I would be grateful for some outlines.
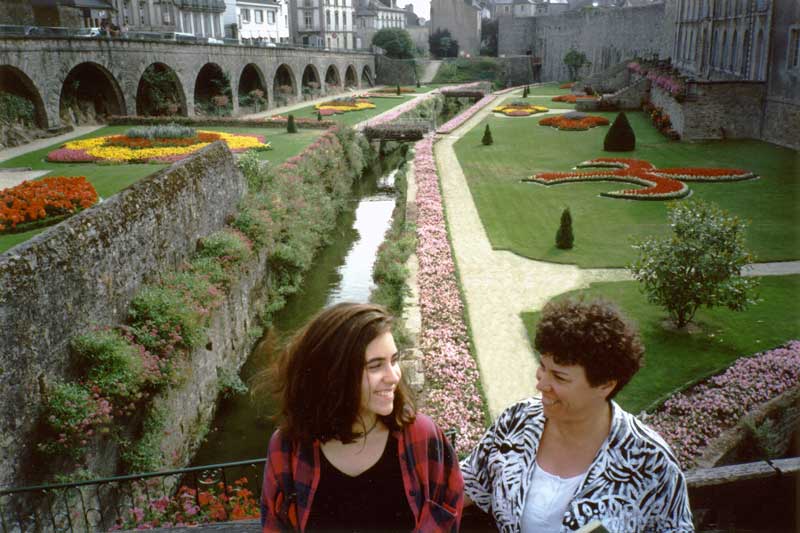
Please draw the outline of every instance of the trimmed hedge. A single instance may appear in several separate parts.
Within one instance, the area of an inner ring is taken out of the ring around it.
[[[609,129],[604,139],[604,151],[611,151],[615,152],[626,151],[633,151],[635,148],[635,134],[624,112],[620,112]]]

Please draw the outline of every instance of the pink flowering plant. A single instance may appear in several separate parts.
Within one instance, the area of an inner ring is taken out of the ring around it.
[[[457,449],[458,453],[466,453],[476,444],[484,429],[484,403],[478,388],[479,376],[476,364],[470,352],[468,334],[464,316],[465,308],[459,290],[453,257],[448,238],[446,224],[433,149],[433,138],[429,137],[415,144],[415,174],[418,188],[416,198],[418,208],[417,227],[417,254],[419,262],[418,280],[422,321],[419,343],[424,359],[426,382],[426,409],[441,428],[458,430]]]
[[[495,97],[491,95],[486,95],[477,102],[467,109],[454,117],[439,128],[438,128],[437,133],[442,134],[448,134],[455,130],[477,113],[479,111],[494,101]]]
[[[800,381],[800,341],[792,340],[782,347],[739,359],[725,371],[671,397],[652,414],[646,417],[645,421],[658,432],[673,448],[683,469],[690,469],[696,466],[706,447],[725,431],[734,428],[746,413],[762,404],[790,390],[796,389]]]

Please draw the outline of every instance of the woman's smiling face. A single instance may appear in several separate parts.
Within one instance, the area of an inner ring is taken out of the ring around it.
[[[584,368],[579,365],[561,365],[555,362],[552,356],[546,354],[542,354],[537,372],[537,388],[541,393],[545,416],[549,418],[554,417],[560,420],[567,421],[580,419],[593,412],[601,405],[606,403],[606,398],[615,385],[614,381],[595,387],[591,386],[587,380]]]
[[[399,363],[399,355],[391,332],[386,332],[373,339],[367,346],[365,353],[365,363],[362,379],[360,416],[369,423],[377,416],[387,416],[392,414],[394,407],[395,390],[401,379],[401,373]]]

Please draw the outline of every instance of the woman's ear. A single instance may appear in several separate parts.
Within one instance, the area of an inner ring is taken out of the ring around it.
[[[617,386],[617,380],[612,379],[605,383],[598,386],[598,389],[603,392],[603,396],[607,399],[611,393]]]

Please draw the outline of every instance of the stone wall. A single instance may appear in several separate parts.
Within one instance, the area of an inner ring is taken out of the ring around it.
[[[0,3],[0,23],[11,25],[34,25],[34,17],[32,8],[28,0],[5,0]]]
[[[671,48],[672,25],[669,21],[674,17],[672,8],[663,3],[643,7],[586,9],[571,11],[558,15],[523,18],[501,17],[499,25],[499,54],[524,54],[531,50],[533,56],[542,58],[541,81],[558,81],[568,79],[568,70],[563,61],[564,56],[571,48],[585,54],[591,65],[580,72],[583,77],[600,72],[621,61],[637,56],[654,56],[667,57]]]
[[[72,337],[90,327],[117,324],[124,320],[129,302],[141,285],[154,279],[159,272],[177,267],[194,252],[199,239],[221,228],[246,191],[244,179],[236,167],[231,152],[219,141],[190,158],[139,182],[97,205],[49,229],[30,240],[0,255],[0,438],[0,486],[13,485],[31,444],[29,435],[35,423],[42,391],[50,382],[69,377],[68,344]],[[212,347],[223,348],[212,336]]]
[[[402,60],[389,58],[381,55],[375,55],[376,77],[376,84],[391,86],[399,84],[402,85],[415,85],[417,81],[416,69],[414,60]]]
[[[789,27],[800,28],[800,2],[785,2],[775,1],[774,27],[770,40],[772,50],[769,71],[768,87],[761,136],[764,140],[792,148],[800,151],[800,98],[800,66],[789,68]]]
[[[410,26],[405,28],[411,37],[416,50],[424,56],[427,56],[429,52],[429,43],[430,31],[427,26]]]
[[[629,85],[621,89],[612,95],[604,99],[615,104],[619,109],[626,110],[631,110],[640,109],[643,101],[648,97],[648,91],[650,84],[646,78],[642,78],[633,82]]]
[[[683,105],[675,100],[669,93],[651,83],[646,78],[642,77],[639,81],[646,87],[650,86],[649,96],[652,104],[663,109],[670,118],[672,124],[672,128],[681,135],[681,139],[690,140],[686,135],[684,115],[685,109]],[[720,122],[715,118],[714,123]]]
[[[736,138],[761,138],[760,131],[762,116],[762,105],[765,95],[765,84],[761,82],[733,81],[735,82],[708,82],[696,84],[696,98],[687,99],[683,104],[683,124],[681,129],[674,127],[681,135],[682,139],[690,140]],[[656,94],[657,88],[652,88],[651,95]]]
[[[469,54],[473,56],[478,56],[480,49],[480,41],[481,25],[480,10],[473,7],[471,0],[432,0],[431,7],[430,33],[434,33],[440,29],[448,29],[453,38],[459,42],[459,54]]]

